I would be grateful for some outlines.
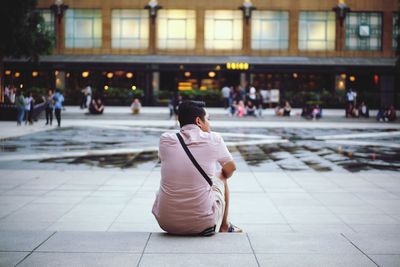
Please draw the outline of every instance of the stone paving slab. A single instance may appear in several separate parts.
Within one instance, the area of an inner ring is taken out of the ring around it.
[[[208,266],[223,267],[228,266],[237,267],[252,267],[259,266],[256,259],[255,255],[251,254],[216,254],[211,253],[207,254],[144,254],[139,265],[144,267],[163,266],[177,267],[198,266]]]
[[[0,252],[14,251],[12,252],[32,251],[33,250],[45,241],[54,234],[54,232],[38,231],[0,231]]]
[[[60,267],[81,266],[108,267],[112,266],[125,267],[129,267],[137,265],[142,254],[120,253],[51,253],[34,252],[18,266],[35,267],[49,267],[56,266]]]
[[[143,252],[144,248],[149,236],[149,233],[132,233],[90,232],[58,232],[36,250],[39,252],[74,252],[78,253],[87,252],[97,252],[101,253],[110,252],[118,252],[139,253]]]
[[[205,237],[172,236],[162,233],[153,233],[150,237],[149,241],[145,250],[145,253],[217,253],[240,254],[252,253],[252,249],[248,240],[247,234],[226,234],[226,233],[215,235],[209,238]]]
[[[376,254],[387,254],[400,255],[400,234],[369,234],[352,233],[344,235],[349,240],[362,251],[369,255]]]
[[[0,266],[13,266],[20,261],[19,266],[378,266],[398,266],[400,256],[399,235],[346,234],[286,233],[268,233],[264,232],[235,234],[218,234],[211,237],[191,237],[174,236],[161,233],[109,232],[50,232],[36,231],[14,232],[0,232]],[[27,251],[22,253],[21,248]]]
[[[258,233],[249,233],[248,235],[255,253],[269,253],[304,254],[338,254],[342,255],[349,254],[358,254],[361,252],[340,234],[317,234],[313,233],[309,234],[289,233],[264,234]]]
[[[385,267],[398,267],[400,264],[400,255],[370,255],[370,256],[373,260],[375,262],[380,266]]]
[[[257,258],[261,266],[270,266],[293,267],[301,266],[314,267],[318,267],[322,266],[327,267],[349,266],[356,267],[368,267],[377,266],[373,261],[361,254],[352,254],[348,255],[323,253],[325,254],[257,254]]]
[[[5,267],[10,267],[14,266],[28,255],[29,255],[29,252],[0,252],[0,266]]]

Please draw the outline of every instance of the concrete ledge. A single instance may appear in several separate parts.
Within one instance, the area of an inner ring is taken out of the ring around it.
[[[288,233],[260,234],[217,234],[211,237],[187,237],[173,236],[162,233],[112,232],[65,232],[27,231],[23,232],[3,231],[0,235],[0,266],[7,266],[75,266],[202,266],[352,266],[374,266],[394,261],[400,257],[400,235],[338,234],[310,234]]]

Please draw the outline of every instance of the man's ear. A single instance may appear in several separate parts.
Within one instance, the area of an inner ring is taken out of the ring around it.
[[[195,121],[196,123],[196,125],[200,126],[201,125],[201,121],[200,117],[196,117]]]

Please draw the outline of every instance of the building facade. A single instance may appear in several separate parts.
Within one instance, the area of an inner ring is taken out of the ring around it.
[[[48,0],[39,0],[38,11],[42,13],[49,30],[54,32],[56,43],[53,55],[42,56],[39,64],[29,63],[23,60],[5,60],[5,82],[22,88],[41,87],[55,87],[64,89],[70,102],[77,101],[81,89],[88,85],[107,97],[112,104],[122,104],[111,100],[114,95],[128,93],[130,97],[140,93],[145,104],[150,105],[164,103],[170,94],[177,90],[188,93],[197,91],[212,95],[225,85],[254,85],[258,90],[279,92],[279,100],[288,99],[297,106],[307,101],[317,101],[328,107],[338,107],[343,103],[345,90],[351,88],[357,91],[359,99],[367,102],[372,107],[400,103],[396,67],[396,56],[399,8],[397,0],[374,1],[370,0],[328,1],[313,0],[249,1],[236,0],[230,1],[220,0],[206,1],[182,0],[137,1],[115,0],[66,0],[62,3]]]

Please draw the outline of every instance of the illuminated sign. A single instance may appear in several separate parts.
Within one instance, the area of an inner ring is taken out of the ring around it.
[[[249,68],[249,64],[244,62],[230,62],[226,63],[226,68],[229,70],[248,70]]]

